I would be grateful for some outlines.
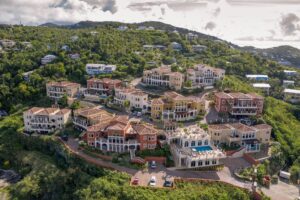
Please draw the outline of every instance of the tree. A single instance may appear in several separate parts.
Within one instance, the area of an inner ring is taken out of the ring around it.
[[[123,105],[125,105],[123,106],[127,109],[126,110],[130,107],[130,101],[129,100],[125,100]]]
[[[58,104],[62,107],[67,107],[68,105],[68,97],[66,94],[64,95],[58,100]]]
[[[75,101],[71,104],[70,108],[73,110],[79,109],[81,107],[80,103],[81,102],[77,100]]]

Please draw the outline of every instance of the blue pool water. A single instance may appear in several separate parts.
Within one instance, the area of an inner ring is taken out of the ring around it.
[[[198,152],[201,152],[213,150],[212,149],[210,146],[200,146],[198,147],[193,147],[192,149]]]

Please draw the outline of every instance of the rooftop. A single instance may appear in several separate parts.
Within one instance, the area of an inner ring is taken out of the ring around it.
[[[271,87],[270,84],[264,83],[255,83],[254,82],[253,87],[258,88],[270,88]]]
[[[272,126],[271,126],[267,124],[260,124],[253,126],[253,127],[260,130],[268,129],[272,129]]]
[[[100,109],[97,107],[87,107],[89,108],[84,108],[78,109],[74,111],[74,115],[78,115],[87,118],[100,118],[102,120],[112,119],[113,118],[113,114],[107,112],[107,111]]]
[[[57,82],[51,81],[53,82],[48,82],[47,85],[48,86],[64,87],[79,87],[80,85],[80,84],[67,81],[63,81]]]
[[[192,125],[184,128],[176,128],[176,130],[172,132],[168,132],[167,134],[171,137],[175,137],[187,139],[196,139],[194,140],[202,139],[206,139],[204,138],[210,139],[210,137],[208,133],[198,126],[196,125]]]
[[[253,99],[263,99],[263,97],[254,93],[250,93],[246,94],[238,92],[234,93],[229,93],[221,92],[217,92],[219,93],[215,93],[215,96],[222,98],[233,99],[250,99],[248,100]]]
[[[92,78],[86,81],[88,81],[101,83],[110,84],[117,84],[122,83],[122,81],[117,79],[103,78],[104,79]]]
[[[136,124],[132,125],[133,130],[137,132],[137,134],[142,135],[156,135],[158,132],[154,127],[148,124]]]
[[[284,93],[298,94],[300,94],[300,90],[290,89],[284,89]]]
[[[254,131],[258,129],[262,130],[263,129],[272,129],[272,127],[270,125],[266,124],[261,124],[253,126],[248,126],[241,123],[231,123],[229,124],[218,124],[208,125],[208,128],[212,130],[234,130],[234,129],[239,131],[244,132]]]
[[[30,113],[36,115],[43,115],[47,116],[52,115],[61,115],[65,114],[69,112],[71,112],[71,110],[69,109],[50,108],[36,107],[32,107],[32,108],[24,112],[25,113]]]
[[[249,74],[245,76],[248,78],[259,78],[257,77],[264,78],[268,78],[268,75],[252,74]]]

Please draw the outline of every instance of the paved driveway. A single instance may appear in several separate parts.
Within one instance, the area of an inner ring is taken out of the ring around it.
[[[294,200],[298,197],[300,197],[300,189],[299,185],[297,188],[297,186],[285,183],[286,182],[279,181],[279,183],[275,185],[271,185],[270,189],[265,188],[261,188],[264,193],[265,194],[270,197],[271,197],[272,200]]]

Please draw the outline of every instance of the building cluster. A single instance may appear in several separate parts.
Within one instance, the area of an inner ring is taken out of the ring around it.
[[[190,80],[192,88],[200,88],[205,87],[212,86],[219,80],[223,79],[225,75],[225,70],[211,67],[206,65],[200,64],[188,69],[186,75],[179,72],[172,72],[171,67],[169,66],[163,66],[149,70],[144,71],[142,81],[145,85],[149,86],[164,87],[179,91],[183,88],[185,82]]]
[[[299,103],[300,101],[300,90],[294,88],[295,86],[295,81],[291,80],[283,80],[283,87],[285,87],[285,89],[283,91],[283,96],[285,101],[292,103]],[[298,73],[297,71],[289,70],[284,70],[283,73],[284,73],[286,78],[289,79],[293,79],[296,75],[297,77]]]
[[[170,146],[174,161],[177,168],[190,168],[213,167],[220,165],[220,160],[226,157],[225,153],[220,149],[220,145],[237,146],[243,148],[245,152],[260,152],[261,146],[269,143],[272,129],[269,125],[264,124],[249,126],[240,123],[208,125],[208,132],[196,125],[179,128],[176,122],[186,122],[194,120],[206,112],[205,107],[205,101],[198,97],[192,96],[184,96],[174,91],[180,91],[183,87],[198,88],[212,87],[216,82],[223,79],[225,75],[225,70],[200,64],[189,68],[185,74],[172,71],[170,66],[164,66],[144,71],[142,79],[143,84],[147,86],[163,87],[174,90],[166,92],[159,98],[150,99],[148,94],[139,89],[129,86],[125,87],[121,80],[106,78],[101,79],[93,77],[87,80],[87,87],[83,88],[80,84],[67,81],[51,81],[46,84],[47,96],[56,101],[65,96],[69,99],[80,97],[94,96],[111,100],[109,104],[113,104],[142,114],[149,113],[151,118],[157,122],[163,122],[165,130],[160,131],[150,124],[129,119],[129,116],[113,114],[96,106],[81,108],[72,111],[68,109],[61,109],[56,107],[46,108],[34,107],[24,112],[25,132],[30,133],[34,132],[47,134],[64,128],[70,122],[77,129],[83,132],[81,135],[83,140],[90,146],[100,150],[120,153],[141,150],[152,150],[158,147],[158,135],[164,134],[167,142]],[[227,114],[235,117],[248,116],[260,116],[263,111],[264,98],[256,94],[233,93],[217,92],[215,96],[215,108],[217,112]],[[106,73],[111,73],[116,69],[116,65],[94,64],[86,64],[86,71],[88,75],[94,75]],[[41,62],[45,64],[52,62],[53,56],[49,55]],[[261,77],[255,80],[260,81]]]

